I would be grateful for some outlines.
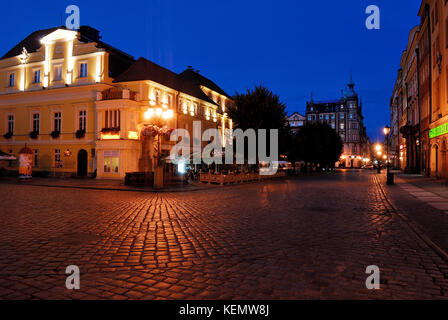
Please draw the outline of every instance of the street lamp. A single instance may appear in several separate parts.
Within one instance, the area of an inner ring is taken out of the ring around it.
[[[387,177],[387,185],[393,185],[394,183],[394,177],[392,173],[390,173],[390,165],[389,150],[390,132],[391,130],[389,126],[385,126],[387,127],[384,127],[383,132],[386,137],[386,149],[387,147],[386,156]]]

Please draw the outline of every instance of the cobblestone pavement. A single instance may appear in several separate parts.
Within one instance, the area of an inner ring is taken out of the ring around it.
[[[344,171],[333,174],[229,187],[196,192],[155,194],[132,192],[66,189],[0,184],[0,298],[7,299],[296,299],[406,299],[410,298],[431,299],[448,297],[448,265],[396,216],[378,188],[374,174],[360,171]],[[65,288],[65,267],[77,264],[81,271],[81,290],[71,292]],[[367,291],[365,268],[370,265],[379,265],[381,272],[381,290]]]

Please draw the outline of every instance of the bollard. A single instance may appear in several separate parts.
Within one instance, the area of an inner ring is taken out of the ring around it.
[[[394,185],[394,173],[389,172],[388,174],[387,172],[387,185]]]

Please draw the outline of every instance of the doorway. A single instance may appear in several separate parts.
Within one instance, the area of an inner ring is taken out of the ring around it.
[[[88,155],[87,151],[82,149],[78,152],[77,167],[77,176],[80,177],[87,177],[88,172],[87,167],[88,159]]]

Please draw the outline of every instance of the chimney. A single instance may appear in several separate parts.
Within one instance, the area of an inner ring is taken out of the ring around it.
[[[89,26],[81,26],[79,29],[80,35],[81,33],[81,38],[83,38],[90,41],[97,42],[101,39],[99,31]]]

